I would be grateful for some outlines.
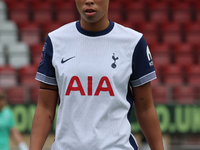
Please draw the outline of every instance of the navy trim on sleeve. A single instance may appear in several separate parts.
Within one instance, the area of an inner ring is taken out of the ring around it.
[[[44,46],[42,53],[42,54],[39,66],[37,72],[36,76],[36,80],[38,80],[45,83],[53,85],[57,85],[56,79],[55,76],[55,70],[52,64],[53,50],[52,44],[51,40],[49,36],[47,36]]]
[[[154,67],[152,57],[150,51],[144,38],[145,37],[142,37],[136,46],[133,54],[132,63],[132,68],[133,72],[131,76],[130,82],[133,87],[136,87],[144,84],[156,78],[155,68]]]

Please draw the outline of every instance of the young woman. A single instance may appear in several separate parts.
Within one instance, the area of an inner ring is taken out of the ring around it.
[[[60,100],[57,119],[55,139],[51,150],[138,150],[138,146],[134,137],[131,133],[131,128],[129,120],[130,111],[134,102],[135,112],[142,130],[152,150],[163,150],[162,137],[159,124],[152,97],[150,81],[156,78],[156,76],[150,52],[142,34],[113,22],[108,19],[108,12],[109,0],[75,0],[81,19],[78,21],[67,24],[49,34],[46,40],[42,54],[42,58],[39,65],[36,77],[37,80],[41,81],[40,86],[38,103],[34,118],[31,136],[31,141],[30,150],[41,150],[51,128],[54,119],[58,96]]]

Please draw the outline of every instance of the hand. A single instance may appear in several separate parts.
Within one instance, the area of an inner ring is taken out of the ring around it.
[[[22,142],[18,144],[18,146],[19,150],[28,150],[28,147],[26,143],[24,142]]]

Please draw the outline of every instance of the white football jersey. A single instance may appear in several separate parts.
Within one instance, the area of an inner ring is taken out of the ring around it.
[[[154,67],[149,49],[141,33],[135,31],[131,29],[110,21],[109,27],[103,31],[95,32],[85,31],[80,25],[80,21],[76,21],[65,25],[49,34],[46,40],[42,54],[42,58],[38,68],[36,79],[42,82],[52,85],[57,85],[59,90],[60,102],[58,110],[56,127],[55,140],[52,146],[52,150],[137,150],[138,146],[134,137],[131,133],[131,128],[129,118],[131,108],[134,101],[128,86],[136,87],[144,84],[156,78]]]

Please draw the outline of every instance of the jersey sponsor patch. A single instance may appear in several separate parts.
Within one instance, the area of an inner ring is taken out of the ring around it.
[[[40,60],[39,65],[42,65],[44,62],[44,57],[45,53],[44,53],[47,43],[45,43],[43,48]]]
[[[98,96],[100,93],[101,92],[108,92],[110,96],[114,96],[113,88],[112,87],[108,77],[104,76],[100,79],[99,83],[96,89],[93,94],[92,88],[93,90],[93,80],[92,76],[88,76],[87,83],[87,89],[84,89],[82,85],[81,81],[78,76],[73,76],[70,80],[69,84],[68,85],[67,90],[65,94],[66,95],[71,95],[69,94],[73,91],[79,92],[82,96],[85,96],[87,94],[88,96],[92,96],[94,93],[94,96]]]
[[[149,62],[149,66],[153,66],[154,64],[153,63],[152,56],[150,52],[148,45],[146,49],[147,57]]]

